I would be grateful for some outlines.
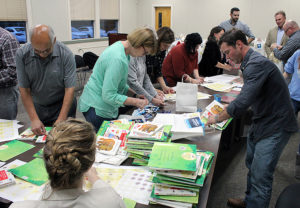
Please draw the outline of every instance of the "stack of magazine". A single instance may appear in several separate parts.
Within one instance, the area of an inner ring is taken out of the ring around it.
[[[148,166],[154,172],[152,182],[154,183],[150,199],[150,203],[164,205],[176,208],[192,208],[192,206],[198,203],[199,193],[205,181],[205,179],[210,169],[214,155],[212,152],[206,152],[197,150],[196,145],[192,144],[166,143],[155,143],[152,150],[149,161]]]
[[[170,142],[170,136],[172,126],[170,125],[162,125],[150,122],[145,122],[147,123],[136,123],[132,128],[129,134],[127,135],[128,139],[126,145],[127,145],[126,150],[126,151],[130,153],[130,157],[134,159],[133,164],[140,165],[147,165],[149,158],[149,156],[151,153],[154,142],[162,142],[160,143]]]
[[[163,124],[167,124],[172,125],[172,130],[171,128],[172,136],[171,140],[175,140],[177,139],[190,137],[199,136],[203,136],[205,133],[204,128],[205,128],[204,124],[201,120],[200,113],[196,112],[194,113],[174,114],[160,113],[159,112],[153,120],[153,122]]]
[[[5,170],[0,170],[0,188],[11,185],[15,184],[15,179],[13,175],[9,172]]]
[[[207,106],[206,109],[201,116],[201,120],[203,123],[207,123],[208,117],[211,116],[215,116],[221,113],[225,108],[222,104],[214,100],[214,101]],[[219,130],[224,130],[228,125],[231,122],[232,118],[230,118],[224,121],[211,125],[215,128]]]
[[[95,162],[115,165],[119,165],[128,158],[129,154],[125,151],[127,136],[134,123],[125,119],[119,119],[121,120],[108,121],[104,121],[101,126],[97,134],[97,140],[96,145],[97,147],[96,158]]]

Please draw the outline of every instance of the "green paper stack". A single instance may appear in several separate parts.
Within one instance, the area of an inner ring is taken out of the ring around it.
[[[48,174],[45,167],[43,159],[37,158],[23,165],[9,170],[9,172],[10,172],[16,176],[24,180],[37,185],[40,186],[48,181]]]
[[[29,150],[35,147],[33,146],[35,145],[28,144],[17,140],[13,140],[11,141],[6,143],[0,146],[0,160],[2,161],[6,161]]]
[[[121,120],[105,121],[104,121],[100,127],[97,133],[97,136],[103,136],[111,138],[114,137],[118,137],[118,139],[122,140],[124,136],[125,137],[126,137],[132,127],[132,125],[135,123],[124,119]]]
[[[213,160],[214,154],[211,152],[197,151],[195,144],[185,144],[171,143],[167,144],[163,143],[155,143],[149,160],[148,167],[153,170],[154,174],[152,181],[154,184],[150,200],[151,203],[165,205],[171,207],[185,207],[189,208],[198,203],[199,196],[199,192],[204,183],[206,177],[209,172]]]
[[[125,151],[127,139],[127,135],[135,122],[129,121],[126,119],[119,119],[121,120],[105,121],[103,122],[98,131],[97,136],[101,136],[111,138],[122,141],[121,142],[120,147],[119,147],[116,155],[109,155],[98,152],[96,154],[96,162],[98,162],[110,164],[115,165],[119,165],[127,159],[129,155],[130,154]]]
[[[134,159],[133,164],[146,166],[148,163],[150,153],[151,154],[153,146],[155,142],[162,143],[169,143],[171,140],[171,132],[172,126],[170,125],[165,125],[161,127],[161,129],[156,132],[152,135],[145,135],[138,133],[134,131],[135,127],[140,125],[142,124],[135,124],[128,135],[127,134],[128,139],[126,145],[126,151],[130,153],[130,157]]]

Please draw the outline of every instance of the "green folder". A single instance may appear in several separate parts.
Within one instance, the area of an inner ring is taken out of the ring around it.
[[[112,126],[121,130],[130,130],[132,126],[134,123],[135,122],[130,122],[127,124],[121,123],[114,121],[104,121],[100,127],[97,133],[97,136],[103,136],[107,130],[108,128]]]
[[[155,195],[154,192],[154,187],[151,194],[152,199],[153,198],[165,200],[175,201],[189,203],[196,204],[198,203],[199,195],[198,191],[196,196],[180,196],[164,195]]]
[[[126,207],[127,208],[134,208],[136,204],[136,202],[135,201],[128,198],[123,198],[124,203]]]
[[[155,142],[150,157],[148,166],[153,169],[168,169],[179,170],[192,171],[196,171],[196,145],[194,144],[189,144],[169,143],[165,143]]]
[[[16,176],[24,180],[37,185],[39,186],[43,184],[48,181],[48,176],[44,163],[43,159],[37,158],[21,166],[19,166],[16,168],[10,169],[9,171]]]
[[[41,149],[32,156],[38,158],[43,158],[43,149]]]
[[[154,177],[153,176],[152,181],[155,184],[159,184],[175,187],[180,188],[184,188],[192,191],[199,192],[201,187],[199,187],[187,184],[184,184],[176,182],[164,180],[160,178]]]
[[[2,161],[6,161],[31,149],[35,146],[27,143],[16,140],[13,140],[9,142],[0,146],[0,160]]]

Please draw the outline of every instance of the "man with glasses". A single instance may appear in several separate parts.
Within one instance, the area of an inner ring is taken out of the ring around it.
[[[284,65],[287,61],[294,53],[297,49],[300,49],[300,29],[298,25],[295,21],[291,20],[289,20],[283,25],[283,29],[285,33],[289,38],[285,45],[283,46],[276,44],[278,43],[274,43],[271,45],[271,49],[274,53],[274,56],[278,59],[283,61],[284,63]]]
[[[31,121],[31,127],[33,132],[37,135],[41,135],[45,134],[45,126],[50,126],[61,121],[66,120],[67,116],[75,117],[76,111],[76,100],[74,96],[74,92],[76,79],[76,69],[74,56],[70,50],[64,45],[58,41],[57,42],[52,27],[45,25],[38,25],[30,30],[29,37],[31,43],[27,43],[17,51],[16,59],[17,71],[20,92],[23,103]]]

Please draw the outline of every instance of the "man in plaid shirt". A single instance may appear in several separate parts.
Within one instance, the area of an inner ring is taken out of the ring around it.
[[[0,27],[0,119],[7,119],[12,120],[16,118],[17,114],[17,109],[18,99],[19,93],[17,87],[17,80],[16,65],[15,58],[16,52],[19,47],[19,43],[15,37],[11,33]]]

